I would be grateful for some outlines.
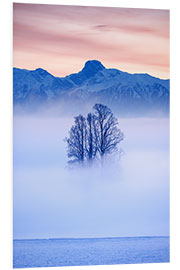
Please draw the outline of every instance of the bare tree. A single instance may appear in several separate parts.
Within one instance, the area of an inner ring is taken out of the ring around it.
[[[87,129],[86,144],[86,151],[87,161],[88,159],[91,164],[95,158],[97,153],[98,147],[98,140],[97,127],[96,116],[94,114],[90,113],[87,116],[87,122],[86,120],[87,126],[86,131]]]
[[[118,124],[118,120],[114,116],[112,112],[107,106],[100,104],[95,104],[93,108],[95,110],[95,114],[97,118],[98,136],[98,151],[102,159],[107,154],[114,153],[117,149],[117,145],[124,139],[124,135],[121,131],[117,126]]]
[[[81,115],[75,117],[75,123],[71,128],[69,132],[69,138],[67,138],[65,139],[67,143],[67,148],[68,156],[70,159],[69,163],[76,163],[83,164],[83,163],[85,159],[86,152],[85,151],[86,131],[86,122],[85,117],[84,117]]]
[[[69,132],[69,138],[65,139],[67,143],[67,151],[70,164],[74,163],[84,165],[84,163],[88,164],[92,164],[93,160],[99,160],[99,159],[103,162],[105,156],[112,153],[116,151],[119,143],[123,140],[124,136],[120,129],[118,127],[118,121],[114,116],[112,112],[107,106],[100,104],[95,104],[93,108],[95,110],[95,114],[89,113],[86,118],[81,115],[75,117],[75,123],[71,128]]]

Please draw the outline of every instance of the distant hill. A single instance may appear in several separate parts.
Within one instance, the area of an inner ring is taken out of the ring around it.
[[[14,110],[19,109],[22,111],[32,111],[44,110],[55,107],[59,110],[59,113],[67,112],[79,113],[87,107],[90,107],[96,103],[102,103],[110,107],[116,114],[124,116],[132,116],[157,115],[159,116],[168,115],[169,111],[169,97],[170,93],[169,84],[170,84],[169,80],[164,80],[145,74],[132,74],[115,69],[106,69],[98,60],[90,60],[85,63],[83,68],[80,72],[64,77],[56,77],[44,70],[40,68],[31,71],[25,69],[13,68],[13,92]]]

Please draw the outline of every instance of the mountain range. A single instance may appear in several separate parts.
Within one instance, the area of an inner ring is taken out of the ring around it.
[[[154,77],[147,74],[132,74],[111,68],[105,68],[101,62],[97,60],[90,60],[85,63],[83,68],[80,72],[69,75],[65,77],[56,77],[40,67],[35,70],[32,70],[13,68],[13,96],[14,110],[27,111],[31,112],[40,110],[44,110],[56,108],[59,113],[65,113],[70,111],[76,113],[83,111],[97,103],[101,103],[110,107],[116,114],[124,116],[133,115],[137,116],[152,115],[168,115],[169,108],[170,83],[169,79],[165,80]]]

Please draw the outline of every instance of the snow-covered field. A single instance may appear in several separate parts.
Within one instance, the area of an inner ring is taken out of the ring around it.
[[[169,262],[169,237],[139,237],[133,238],[129,238],[115,238],[73,239],[61,239],[39,240],[18,240],[14,241],[14,268],[42,267],[63,266],[97,265],[125,264],[148,263],[156,263]]]

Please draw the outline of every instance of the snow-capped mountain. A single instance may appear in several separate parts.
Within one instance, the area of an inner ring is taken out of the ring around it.
[[[61,78],[56,77],[44,70],[40,68],[31,71],[29,70],[14,68],[13,71],[13,90],[14,106],[26,110],[40,109],[58,105],[60,110],[72,109],[77,112],[84,108],[95,104],[96,103],[103,103],[110,107],[112,110],[121,115],[128,115],[159,114],[161,115],[168,114],[169,110],[169,80],[164,80],[145,74],[132,74],[115,69],[106,69],[98,60],[91,60],[86,62],[83,68],[80,72]]]

